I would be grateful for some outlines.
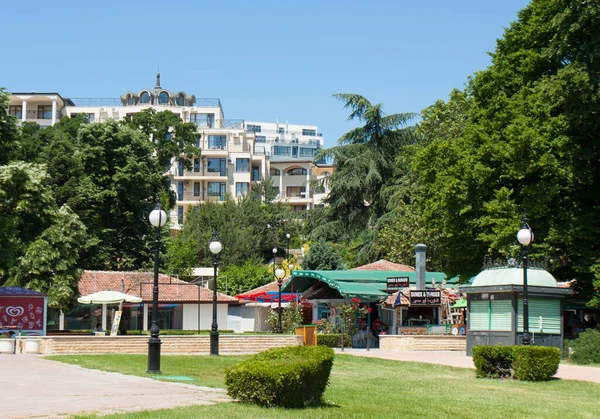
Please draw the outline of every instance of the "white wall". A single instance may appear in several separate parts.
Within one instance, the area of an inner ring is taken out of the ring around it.
[[[192,304],[183,304],[183,330],[210,330],[212,326],[212,303],[209,304],[205,303],[199,305],[191,303]],[[217,323],[219,329],[230,329],[228,325],[228,304],[217,304]],[[200,317],[200,327],[198,327],[198,317]],[[200,316],[198,316],[198,307],[200,307]]]

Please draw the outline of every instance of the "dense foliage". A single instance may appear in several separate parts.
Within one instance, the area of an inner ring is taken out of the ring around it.
[[[344,269],[344,263],[338,251],[335,246],[327,242],[321,241],[317,241],[311,245],[305,257],[302,265],[302,269],[309,270],[333,270]]]
[[[274,407],[299,408],[320,403],[323,394],[327,386],[331,370],[333,365],[334,353],[332,349],[324,346],[297,346],[292,347],[272,349],[258,354],[250,359],[232,367],[226,370],[225,379],[228,394],[232,397],[241,401],[267,407]]]
[[[476,375],[479,377],[496,378],[514,378],[519,380],[532,381],[540,381],[547,380],[556,374],[560,360],[560,351],[558,348],[533,346],[498,346],[475,346],[473,349],[473,359],[476,369]]]
[[[570,345],[573,350],[571,358],[575,363],[582,364],[600,364],[600,330],[594,329],[589,329],[579,334],[578,338],[570,342]]]
[[[302,306],[296,302],[291,302],[282,308],[282,332],[286,334],[294,334],[298,328],[302,325]],[[276,331],[278,327],[278,308],[277,308],[270,311],[269,315],[266,322],[272,331]]]

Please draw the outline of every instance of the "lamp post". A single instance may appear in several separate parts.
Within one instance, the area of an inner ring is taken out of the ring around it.
[[[283,333],[282,324],[282,315],[281,302],[282,294],[281,290],[282,286],[282,280],[285,275],[285,270],[280,267],[278,267],[275,271],[275,276],[277,280],[278,286],[278,328],[277,333]]]
[[[153,297],[152,310],[152,322],[150,330],[151,336],[148,342],[148,365],[147,374],[160,374],[160,350],[161,342],[159,338],[159,327],[157,323],[158,313],[158,297],[159,291],[158,284],[159,258],[160,236],[160,228],[167,222],[167,216],[165,212],[160,209],[160,204],[157,203],[156,207],[149,215],[149,221],[155,228],[155,246],[154,269]]]
[[[288,265],[291,265],[290,256],[290,240],[291,236],[290,233],[286,233],[287,247],[287,252],[286,254],[288,262]]]
[[[209,247],[210,252],[213,254],[213,265],[214,269],[213,286],[213,298],[212,323],[210,337],[210,355],[219,355],[219,336],[217,320],[217,280],[218,256],[222,249],[222,245],[218,239],[218,234],[216,230],[214,230]]]
[[[528,293],[527,271],[528,263],[528,254],[529,246],[533,240],[534,236],[532,231],[528,223],[528,218],[526,213],[524,213],[521,228],[517,234],[517,241],[521,244],[523,272],[523,337],[522,341],[523,345],[529,345],[531,342],[529,331],[529,324]]]

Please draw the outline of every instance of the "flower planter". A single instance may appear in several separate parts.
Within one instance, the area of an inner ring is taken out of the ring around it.
[[[3,354],[14,354],[15,350],[15,339],[0,339],[0,353]]]

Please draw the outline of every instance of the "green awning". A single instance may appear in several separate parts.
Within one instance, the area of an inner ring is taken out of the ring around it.
[[[466,308],[467,306],[467,300],[465,299],[461,299],[454,302],[456,303],[452,305],[451,308]]]
[[[392,271],[345,270],[329,271],[297,270],[292,272],[292,278],[282,287],[282,291],[291,292],[304,292],[318,282],[322,282],[332,289],[337,291],[343,298],[358,298],[366,300],[380,300],[389,296],[387,289],[388,278],[407,277],[411,285],[416,284],[416,272]],[[446,277],[445,273],[437,272],[426,272],[426,283],[431,285],[434,279],[437,284],[441,284]],[[452,279],[447,281],[451,283]]]

